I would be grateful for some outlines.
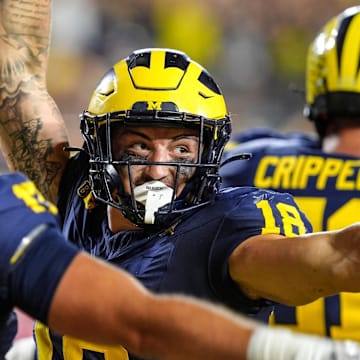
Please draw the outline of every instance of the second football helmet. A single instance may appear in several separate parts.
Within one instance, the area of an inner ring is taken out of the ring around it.
[[[103,77],[93,94],[88,108],[82,115],[81,130],[90,159],[90,178],[94,195],[97,199],[120,209],[132,222],[142,225],[146,222],[144,206],[136,199],[134,185],[131,180],[131,166],[136,165],[152,165],[175,166],[178,174],[181,168],[197,169],[181,195],[181,201],[173,195],[170,203],[159,208],[155,217],[155,223],[159,222],[159,215],[179,214],[209,202],[213,198],[219,183],[219,167],[224,147],[230,136],[231,126],[224,99],[221,91],[208,72],[184,53],[175,50],[154,48],[139,50],[114,65],[110,71]],[[112,129],[119,126],[180,127],[189,127],[198,129],[199,137],[199,156],[195,163],[180,162],[172,163],[156,163],[145,160],[128,159],[114,161],[111,149]],[[131,194],[125,194],[116,170],[120,166],[127,167],[130,178]],[[113,186],[117,187],[118,197],[113,197]]]
[[[345,116],[349,117],[360,116],[360,6],[355,6],[347,9],[330,20],[323,28],[309,47],[307,59],[306,82],[306,104],[304,110],[304,115],[314,121],[318,132],[321,137],[323,136],[327,126],[335,116]]]

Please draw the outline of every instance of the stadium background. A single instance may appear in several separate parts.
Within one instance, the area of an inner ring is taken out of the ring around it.
[[[209,69],[223,90],[233,117],[235,130],[253,126],[268,126],[282,128],[306,126],[307,122],[298,118],[302,116],[305,56],[308,45],[323,24],[332,16],[357,2],[344,0],[196,0],[106,0],[55,0],[53,8],[53,40],[49,73],[49,88],[64,114],[69,125],[71,139],[77,143],[81,142],[78,127],[78,113],[87,107],[88,100],[98,80],[113,63],[126,56],[134,49],[154,46],[179,48]]]
[[[172,47],[185,51],[195,60],[206,66],[213,75],[224,92],[233,121],[234,131],[255,126],[267,126],[286,130],[301,129],[311,131],[311,125],[302,118],[305,58],[308,45],[323,24],[340,11],[359,2],[348,0],[150,0],[53,0],[53,26],[48,83],[50,92],[54,97],[65,117],[73,145],[82,144],[79,129],[79,113],[87,107],[90,96],[100,78],[112,65],[135,49],[147,47]],[[7,169],[0,155],[0,169]]]

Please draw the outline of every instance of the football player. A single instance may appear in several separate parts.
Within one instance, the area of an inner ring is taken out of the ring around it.
[[[315,124],[316,135],[298,133],[284,134],[258,129],[239,134],[232,139],[232,149],[225,153],[228,162],[231,156],[244,152],[253,154],[249,162],[237,161],[223,167],[221,171],[224,186],[245,185],[262,187],[292,194],[311,221],[314,231],[321,231],[338,229],[360,220],[358,209],[360,202],[360,74],[359,70],[360,48],[360,5],[347,9],[329,20],[317,35],[308,50],[306,77],[306,102],[304,114]],[[322,298],[308,305],[293,308],[285,306],[277,307],[272,321],[299,331],[332,337],[336,339],[351,338],[360,342],[360,317],[358,311],[360,304],[360,295],[353,293],[343,292],[333,296]]]

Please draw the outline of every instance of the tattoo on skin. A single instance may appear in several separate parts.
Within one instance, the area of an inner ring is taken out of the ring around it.
[[[7,10],[4,17],[4,27],[7,32],[13,34],[26,34],[29,36],[48,36],[44,31],[44,24],[48,24],[49,4],[49,0],[38,0],[34,1],[28,0],[2,0],[0,4]]]
[[[44,133],[40,134],[43,130],[44,119],[40,109],[43,104],[50,101],[46,89],[46,83],[45,79],[49,44],[50,18],[50,0],[0,0],[0,8],[2,12],[0,28],[0,50],[2,54],[0,61],[0,131],[2,131],[2,146],[9,165],[13,170],[22,171],[35,182],[44,195],[49,195],[50,185],[54,183],[62,167],[63,163],[49,160],[55,154],[54,143],[51,138],[44,137]],[[39,105],[32,102],[34,98],[39,99]]]
[[[21,85],[24,89],[29,81],[39,82],[38,84],[45,88],[45,72],[48,53],[49,40],[48,35],[50,25],[48,20],[49,8],[49,0],[39,0],[35,1],[23,0],[3,0],[0,4],[3,8],[4,12],[0,26],[0,50],[2,54],[0,61],[0,98],[2,103],[7,94],[2,94],[4,87],[9,94],[15,95]]]
[[[39,133],[41,129],[41,123],[39,119],[33,119],[24,123],[24,127],[11,133],[10,136],[13,144],[10,156],[11,161],[16,165],[18,169],[26,173],[28,177],[33,180],[44,194],[48,194],[50,185],[56,176],[60,168],[60,164],[51,161],[47,161],[53,150],[52,144],[50,139],[44,140],[39,139]]]

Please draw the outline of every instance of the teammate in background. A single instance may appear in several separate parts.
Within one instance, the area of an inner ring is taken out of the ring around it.
[[[36,0],[26,3],[14,0],[3,3],[1,21],[4,31],[0,44],[0,62],[4,67],[0,74],[0,105],[1,145],[10,168],[24,171],[48,197],[58,204],[65,237],[81,248],[131,273],[149,290],[161,293],[181,293],[223,304],[236,311],[247,313],[254,312],[274,301],[295,305],[307,303],[315,299],[342,291],[360,291],[360,277],[357,252],[360,235],[359,224],[335,233],[306,234],[312,227],[290,195],[249,188],[219,191],[219,164],[231,131],[231,123],[221,91],[207,71],[183,53],[168,49],[146,49],[137,51],[113,66],[101,80],[81,118],[81,131],[85,144],[71,159],[63,148],[67,146],[67,136],[62,118],[46,88],[46,75],[50,17],[50,1]],[[38,322],[35,328],[38,359],[71,359],[126,359],[127,355],[120,346],[111,348],[60,336]],[[266,357],[267,345],[256,348],[260,358]],[[314,349],[303,347],[309,358]]]
[[[318,34],[308,50],[306,77],[306,103],[304,113],[314,124],[318,136],[298,133],[288,134],[277,134],[268,130],[259,129],[234,136],[233,140],[241,143],[226,154],[225,158],[244,152],[253,153],[249,162],[238,161],[224,166],[221,171],[224,186],[251,185],[290,193],[295,196],[296,201],[309,218],[315,231],[335,230],[360,220],[359,208],[360,204],[360,81],[359,61],[360,57],[360,5],[347,9],[330,20]],[[337,295],[323,298],[308,305],[297,307],[278,306],[271,321],[298,331],[329,336],[336,339],[350,338],[360,342],[360,294],[344,292]]]

